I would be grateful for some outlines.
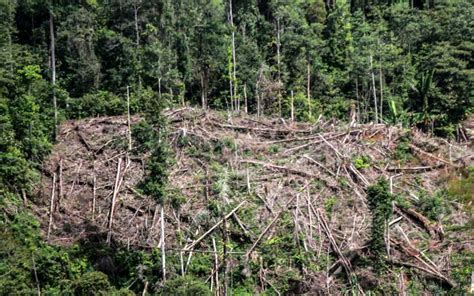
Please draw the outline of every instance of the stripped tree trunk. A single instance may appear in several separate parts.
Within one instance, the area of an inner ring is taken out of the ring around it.
[[[48,241],[51,233],[51,229],[53,221],[54,203],[55,194],[56,190],[56,173],[53,173],[53,177],[51,194],[50,203],[50,211],[49,215],[50,215],[49,219],[47,235],[47,236]]]
[[[214,266],[216,291],[215,295],[220,295],[219,278],[219,267],[218,254],[215,240],[216,239],[212,238],[213,249],[214,253]]]
[[[244,104],[245,104],[244,107],[245,109],[244,110],[247,115],[248,111],[248,107],[247,92],[247,88],[245,83],[244,85],[244,101],[245,99]]]
[[[131,124],[130,105],[130,95],[129,86],[127,86],[127,117],[128,135],[128,151],[131,151],[132,149],[132,143],[131,128]]]
[[[117,171],[115,181],[114,189],[109,213],[108,228],[108,233],[106,242],[109,246],[110,245],[112,233],[113,218],[115,207],[116,199],[118,194],[120,175],[121,168],[122,158],[119,158],[117,167]]]
[[[308,112],[308,113],[311,118],[311,102],[310,87],[311,79],[310,75],[311,75],[310,69],[310,65],[308,61],[307,68],[307,94]]]
[[[373,95],[375,111],[375,123],[378,123],[378,105],[376,92],[375,77],[373,66],[372,56],[370,54],[369,59],[371,71],[372,83],[373,91]]]
[[[53,13],[51,9],[49,11],[50,20],[49,18],[50,39],[51,61],[51,79],[53,95],[54,118],[54,138],[56,139],[58,131],[58,112],[57,108],[56,87],[56,73],[55,50],[55,43],[54,28]]]
[[[165,243],[165,235],[164,216],[164,206],[162,202],[161,207],[161,232],[161,246],[162,266],[162,276],[163,284],[166,280],[166,262]]]
[[[294,121],[294,94],[292,89],[291,92],[291,121]]]
[[[58,201],[55,207],[57,211],[57,209],[61,206],[60,205],[63,195],[63,174],[62,176],[63,168],[63,159],[61,159],[59,165],[59,188],[58,197]]]
[[[236,104],[235,108],[238,112],[238,108],[237,96],[238,98],[237,89],[236,66],[236,58],[235,37],[235,33],[233,20],[232,1],[233,0],[229,0],[229,16],[232,33],[232,73],[233,87],[233,91],[234,103]]]

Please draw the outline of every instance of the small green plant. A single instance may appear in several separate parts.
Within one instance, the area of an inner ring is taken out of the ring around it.
[[[337,201],[337,198],[333,196],[329,198],[324,201],[324,206],[325,210],[328,215],[331,215],[335,205],[336,205]]]
[[[272,145],[268,148],[268,152],[271,154],[275,154],[279,152],[281,148],[279,145]]]
[[[365,155],[361,155],[363,156],[357,156],[357,157],[353,159],[353,163],[356,168],[359,169],[365,169],[369,167],[371,161],[370,157],[369,157]]]

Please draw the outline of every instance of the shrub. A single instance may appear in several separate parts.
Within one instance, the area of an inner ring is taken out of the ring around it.
[[[104,273],[95,271],[91,272],[85,274],[73,283],[73,287],[74,295],[82,295],[86,296],[93,295],[109,295],[111,288],[110,282],[109,282],[107,277]]]
[[[354,166],[358,169],[365,169],[369,167],[371,159],[368,156],[364,155],[363,156],[359,156],[355,158],[354,158],[353,162]]]
[[[424,215],[430,219],[435,220],[439,220],[443,214],[448,214],[449,210],[449,205],[445,201],[448,194],[444,191],[438,191],[432,197],[427,194],[420,194],[418,205],[421,211]]]
[[[368,205],[372,215],[372,221],[371,236],[370,249],[373,255],[375,256],[377,265],[374,267],[380,271],[385,265],[385,242],[384,238],[386,229],[386,221],[390,218],[392,211],[392,207],[391,203],[394,197],[389,192],[389,186],[387,180],[384,178],[380,178],[377,183],[368,187],[367,194]]]
[[[91,94],[87,94],[80,98],[76,99],[71,99],[69,102],[69,107],[67,110],[69,118],[82,118],[89,117],[106,116],[110,116],[124,114],[127,112],[127,104],[126,100],[120,98],[114,94],[106,91],[101,91]]]
[[[159,293],[161,295],[169,295],[192,296],[201,296],[212,295],[212,293],[209,289],[205,283],[189,275],[185,275],[187,276],[178,277],[174,279],[167,281],[162,289]]]

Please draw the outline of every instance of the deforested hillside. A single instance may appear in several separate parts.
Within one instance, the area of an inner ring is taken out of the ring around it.
[[[474,179],[473,151],[474,131],[474,0],[109,0],[0,0],[0,295],[397,295],[464,295],[474,293],[473,213]]]
[[[413,293],[467,292],[470,276],[466,266],[472,258],[472,211],[473,151],[466,144],[452,143],[440,138],[431,137],[418,131],[379,124],[348,124],[322,119],[309,123],[187,108],[167,110],[164,114],[168,123],[167,141],[171,149],[166,201],[159,202],[144,193],[143,187],[150,151],[140,126],[141,117],[132,117],[129,124],[126,116],[104,117],[67,121],[60,128],[57,142],[41,169],[42,178],[31,207],[39,219],[44,239],[55,246],[80,246],[96,269],[108,275],[111,280],[136,292],[179,294],[179,285],[187,284],[183,291],[213,291],[221,295],[275,294],[337,295],[352,292],[361,294],[369,292],[409,295]]]

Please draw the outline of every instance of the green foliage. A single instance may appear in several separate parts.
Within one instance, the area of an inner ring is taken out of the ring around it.
[[[86,274],[78,279],[72,284],[72,288],[74,292],[74,295],[84,295],[82,296],[91,295],[107,295],[110,293],[111,287],[107,277],[104,273],[98,272],[91,272]]]
[[[143,142],[143,144],[151,148],[151,154],[146,165],[146,175],[140,186],[144,193],[152,197],[160,204],[164,204],[168,193],[168,169],[171,165],[172,161],[172,152],[167,139],[167,122],[162,112],[166,102],[156,97],[151,97],[146,101],[145,110],[146,123],[141,124],[136,128],[139,132],[138,136],[138,140]]]
[[[69,100],[69,107],[67,110],[67,116],[70,118],[80,118],[116,115],[123,114],[127,112],[127,104],[126,99],[120,98],[114,94],[110,92],[104,91],[100,91],[96,93],[91,93],[87,94],[82,97],[77,99],[73,99]]]
[[[397,145],[395,149],[394,154],[395,159],[396,159],[402,162],[406,162],[412,159],[413,157],[410,146],[409,145],[411,141],[410,136],[411,135],[407,134],[405,135],[400,137]]]
[[[194,276],[186,275],[187,276],[179,277],[167,281],[164,286],[159,292],[159,295],[170,295],[193,296],[201,296],[212,295],[212,293],[204,282],[193,277]]]
[[[327,214],[330,215],[332,214],[334,206],[336,205],[338,200],[337,197],[333,197],[326,199],[324,202],[324,208]]]
[[[358,169],[365,169],[369,167],[370,165],[371,160],[369,156],[365,155],[364,155],[353,158],[353,162],[354,166]]]
[[[131,133],[136,146],[135,153],[143,153],[150,150],[152,148],[155,135],[153,128],[146,120],[142,120],[131,127]]]
[[[419,194],[419,200],[417,205],[423,214],[430,219],[437,221],[441,219],[441,218],[449,213],[450,205],[449,207],[447,192],[443,191],[437,191],[433,196],[429,196],[427,193]]]
[[[448,195],[452,198],[461,202],[470,209],[472,209],[474,202],[474,166],[468,166],[465,170],[460,176],[456,176],[451,179],[448,184]]]
[[[370,250],[376,259],[375,266],[376,269],[381,270],[386,266],[385,261],[386,252],[385,241],[385,236],[388,220],[392,213],[392,204],[393,196],[390,194],[388,182],[385,178],[380,178],[376,184],[372,185],[367,188],[367,199],[372,218],[372,220]]]

